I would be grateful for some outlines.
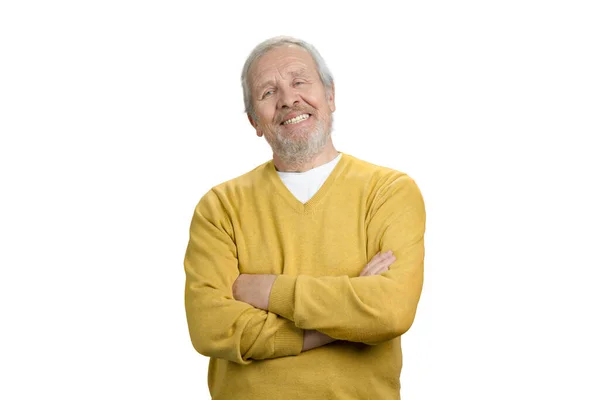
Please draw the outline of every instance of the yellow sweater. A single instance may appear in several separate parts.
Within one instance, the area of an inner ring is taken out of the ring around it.
[[[342,157],[318,192],[305,205],[298,201],[282,182],[271,160],[243,175],[214,187],[200,199],[192,218],[189,241],[184,261],[186,277],[185,305],[192,344],[199,353],[209,357],[208,385],[213,400],[329,400],[400,399],[400,374],[402,366],[401,336],[413,323],[423,283],[425,212],[422,196],[416,184],[407,174],[366,162],[342,152]],[[240,273],[253,274],[277,274],[269,299],[268,312],[232,298],[232,286]],[[376,252],[392,250],[397,259],[385,273],[372,276],[358,276]],[[338,341],[302,352],[304,330],[318,330]]]

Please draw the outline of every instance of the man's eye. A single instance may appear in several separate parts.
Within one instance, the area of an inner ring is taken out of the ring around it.
[[[296,86],[304,83],[305,82],[303,82],[295,82],[295,84]]]
[[[272,94],[273,91],[268,91],[263,94],[263,98],[268,96],[268,95]]]

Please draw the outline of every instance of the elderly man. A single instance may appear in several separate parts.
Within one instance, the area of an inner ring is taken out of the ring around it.
[[[288,37],[277,37],[259,44],[250,54],[241,72],[244,99],[249,121],[259,137],[264,136],[273,151],[273,159],[238,177],[213,187],[200,199],[193,214],[184,265],[186,275],[185,304],[192,345],[199,353],[209,357],[208,385],[213,400],[399,399],[402,362],[401,337],[413,323],[423,283],[425,212],[422,196],[415,182],[406,173],[375,165],[336,150],[331,137],[335,97],[333,77],[317,50],[306,42]]]

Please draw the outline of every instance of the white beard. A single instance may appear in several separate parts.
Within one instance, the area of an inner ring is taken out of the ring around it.
[[[273,151],[279,158],[282,162],[291,167],[308,163],[321,153],[327,144],[332,131],[333,115],[331,115],[327,124],[322,120],[317,122],[315,131],[297,133],[291,136],[281,134],[281,129],[277,129],[274,136],[269,139],[270,136],[264,135],[266,140],[270,145]]]

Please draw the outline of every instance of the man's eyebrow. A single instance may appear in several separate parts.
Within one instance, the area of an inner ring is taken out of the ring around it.
[[[300,70],[292,71],[287,74],[293,77],[303,77],[307,75],[306,72],[306,70],[302,69]]]
[[[287,75],[293,78],[298,77],[307,77],[306,70],[302,69],[301,70],[297,70],[288,72]],[[270,80],[263,83],[256,87],[256,90],[261,90],[264,88],[275,84],[275,80]]]
[[[266,87],[272,85],[273,85],[276,83],[272,80],[270,80],[263,83],[256,87],[256,90],[261,90]]]

